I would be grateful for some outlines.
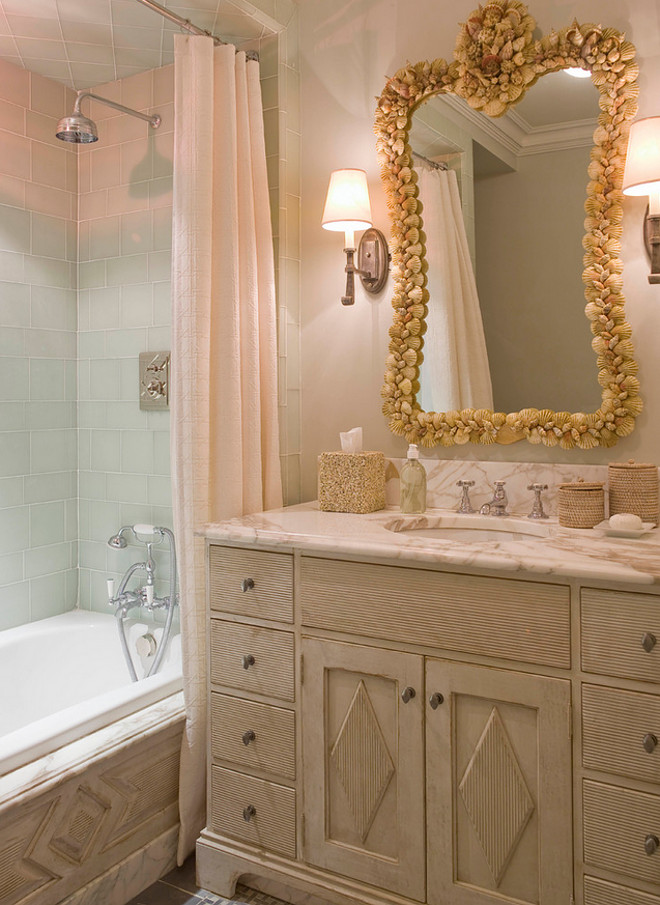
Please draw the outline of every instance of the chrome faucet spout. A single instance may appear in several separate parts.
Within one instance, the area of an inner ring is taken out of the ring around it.
[[[482,505],[480,509],[480,514],[485,515],[490,515],[496,517],[506,517],[510,513],[507,511],[508,499],[505,489],[505,481],[495,481],[493,496],[492,500]]]

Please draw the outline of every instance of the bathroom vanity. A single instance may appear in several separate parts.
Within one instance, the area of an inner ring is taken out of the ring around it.
[[[196,847],[201,885],[231,898],[238,877],[299,902],[382,905],[484,905],[496,902],[533,902],[542,905],[652,905],[660,902],[660,645],[660,542],[653,533],[635,542],[552,526],[536,537],[458,541],[419,536],[407,527],[433,528],[433,513],[410,524],[388,511],[359,516],[322,512],[307,504],[208,527],[208,595],[210,622],[210,761],[208,823]]]

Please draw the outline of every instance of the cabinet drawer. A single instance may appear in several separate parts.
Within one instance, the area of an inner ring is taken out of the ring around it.
[[[590,685],[582,685],[583,760],[584,767],[606,771],[644,781],[660,782],[660,747],[650,751],[645,750],[644,741],[653,749],[654,740],[660,739],[660,699],[652,695],[636,693]]]
[[[301,563],[301,598],[304,624],[310,626],[515,660],[567,668],[570,664],[570,609],[569,588],[565,586],[436,572],[392,566],[336,561],[303,556]]]
[[[211,766],[211,793],[210,826],[216,832],[243,840],[254,845],[271,850],[291,858],[296,857],[295,804],[295,793],[293,789],[221,768]]]
[[[241,767],[256,768],[280,775],[291,780],[295,779],[295,714],[291,711],[272,706],[244,700],[216,693],[211,693],[211,748],[213,757],[230,761]]]
[[[584,858],[585,864],[620,873],[629,877],[660,885],[660,850],[650,856],[646,853],[644,845],[647,836],[660,836],[660,797],[618,787],[584,780],[583,789],[584,844]]]
[[[211,619],[211,682],[288,701],[294,701],[294,644],[293,633]]]
[[[582,634],[581,651],[582,667],[585,671],[642,680],[656,683],[660,682],[660,643],[654,645],[650,651],[645,650],[641,640],[646,636],[652,636],[660,641],[660,597],[640,593],[594,589],[583,589],[581,593],[581,618]]]
[[[252,617],[293,622],[293,559],[291,555],[210,545],[208,550],[209,566],[208,579],[210,608],[214,610]]]
[[[584,879],[584,899],[585,905],[660,905],[660,898],[586,875]]]

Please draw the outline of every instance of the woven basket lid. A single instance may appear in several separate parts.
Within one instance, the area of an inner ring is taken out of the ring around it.
[[[602,490],[604,486],[603,482],[590,482],[579,481],[575,482],[559,483],[559,489],[566,489],[574,491],[585,491]]]
[[[657,466],[650,463],[635,463],[634,459],[629,459],[627,463],[609,463],[608,467],[613,468],[628,469],[626,470],[657,468]]]

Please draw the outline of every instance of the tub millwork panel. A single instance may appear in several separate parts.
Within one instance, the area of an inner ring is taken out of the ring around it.
[[[10,807],[0,808],[0,905],[54,905],[145,845],[178,822],[178,770],[183,721],[178,719],[174,724],[144,734],[105,759],[100,759],[83,772],[65,778],[45,791]]]

